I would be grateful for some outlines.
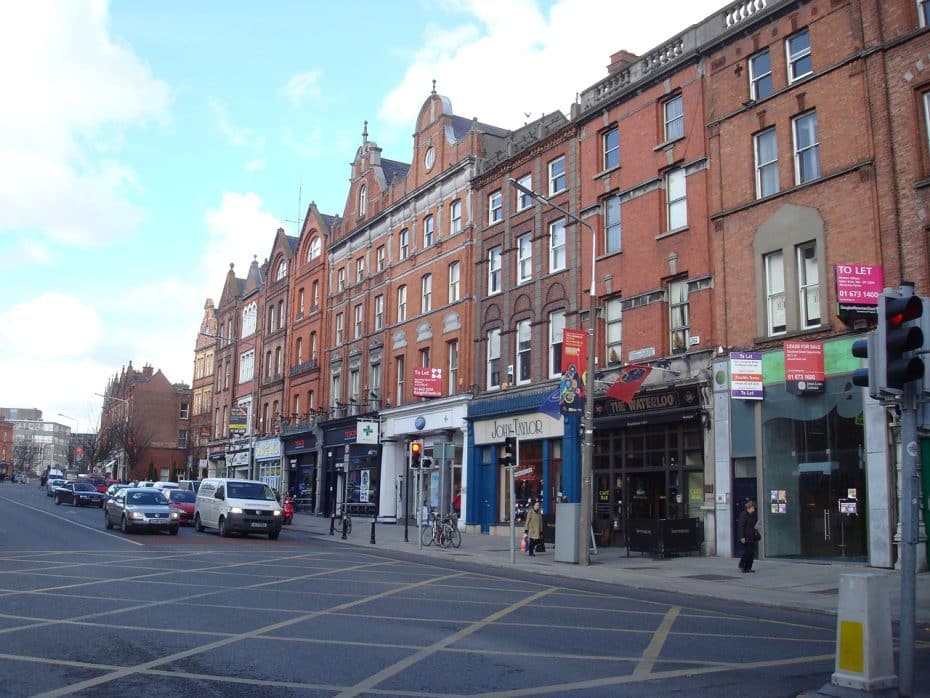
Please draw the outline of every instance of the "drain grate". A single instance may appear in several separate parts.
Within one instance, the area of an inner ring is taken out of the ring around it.
[[[704,574],[699,575],[692,575],[685,577],[687,578],[705,581],[724,581],[732,579],[732,575]]]

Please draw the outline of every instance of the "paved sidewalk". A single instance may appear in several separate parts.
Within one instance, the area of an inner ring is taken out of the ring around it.
[[[338,520],[336,535],[330,536],[330,519],[298,512],[289,528],[302,531],[337,543],[402,551],[436,558],[475,563],[492,567],[511,568],[568,578],[615,584],[640,589],[650,589],[799,610],[807,610],[836,614],[840,575],[847,573],[873,573],[887,576],[892,614],[895,621],[900,618],[901,579],[897,570],[871,568],[862,563],[827,563],[780,560],[757,560],[754,565],[755,574],[743,574],[737,569],[737,558],[688,556],[659,559],[632,553],[628,558],[624,547],[599,548],[596,555],[592,553],[590,567],[554,561],[552,545],[547,545],[547,552],[531,557],[519,552],[519,540],[511,563],[510,537],[463,533],[462,546],[458,549],[440,549],[435,546],[419,547],[416,525],[408,527],[408,542],[404,542],[404,524],[375,524],[375,545],[371,544],[371,519],[353,518],[353,532],[343,542]],[[916,616],[918,623],[930,623],[930,572],[917,574]]]

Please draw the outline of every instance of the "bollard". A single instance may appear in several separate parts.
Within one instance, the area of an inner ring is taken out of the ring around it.
[[[852,573],[840,575],[839,603],[837,618],[837,641],[835,667],[831,680],[833,685],[867,691],[897,686],[892,649],[891,618],[887,579],[884,575],[865,573]]]
[[[331,535],[331,536],[335,535],[335,515],[334,513],[331,517],[331,522],[329,535]]]
[[[376,523],[374,517],[371,522],[371,526],[370,543],[372,545],[376,544],[375,523]]]
[[[346,541],[347,537],[347,521],[343,513],[342,524],[342,528],[341,539]]]

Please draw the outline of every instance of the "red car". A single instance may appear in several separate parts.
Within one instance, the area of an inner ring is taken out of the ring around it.
[[[168,499],[171,510],[179,512],[179,520],[182,525],[192,525],[194,517],[194,513],[196,500],[196,493],[189,490],[172,489],[161,490],[163,495]]]
[[[90,476],[85,478],[81,478],[81,482],[86,482],[94,486],[97,491],[105,494],[109,485],[110,484],[106,478],[98,476]]]

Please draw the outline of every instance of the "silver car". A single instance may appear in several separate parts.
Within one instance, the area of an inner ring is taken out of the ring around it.
[[[104,507],[105,525],[108,530],[118,525],[125,534],[136,530],[167,531],[172,535],[177,535],[180,523],[179,513],[172,510],[162,492],[153,488],[125,488],[117,491],[114,496],[107,501]]]
[[[67,482],[63,479],[56,478],[54,479],[48,479],[46,487],[46,493],[48,497],[53,497],[55,489],[64,485]]]

